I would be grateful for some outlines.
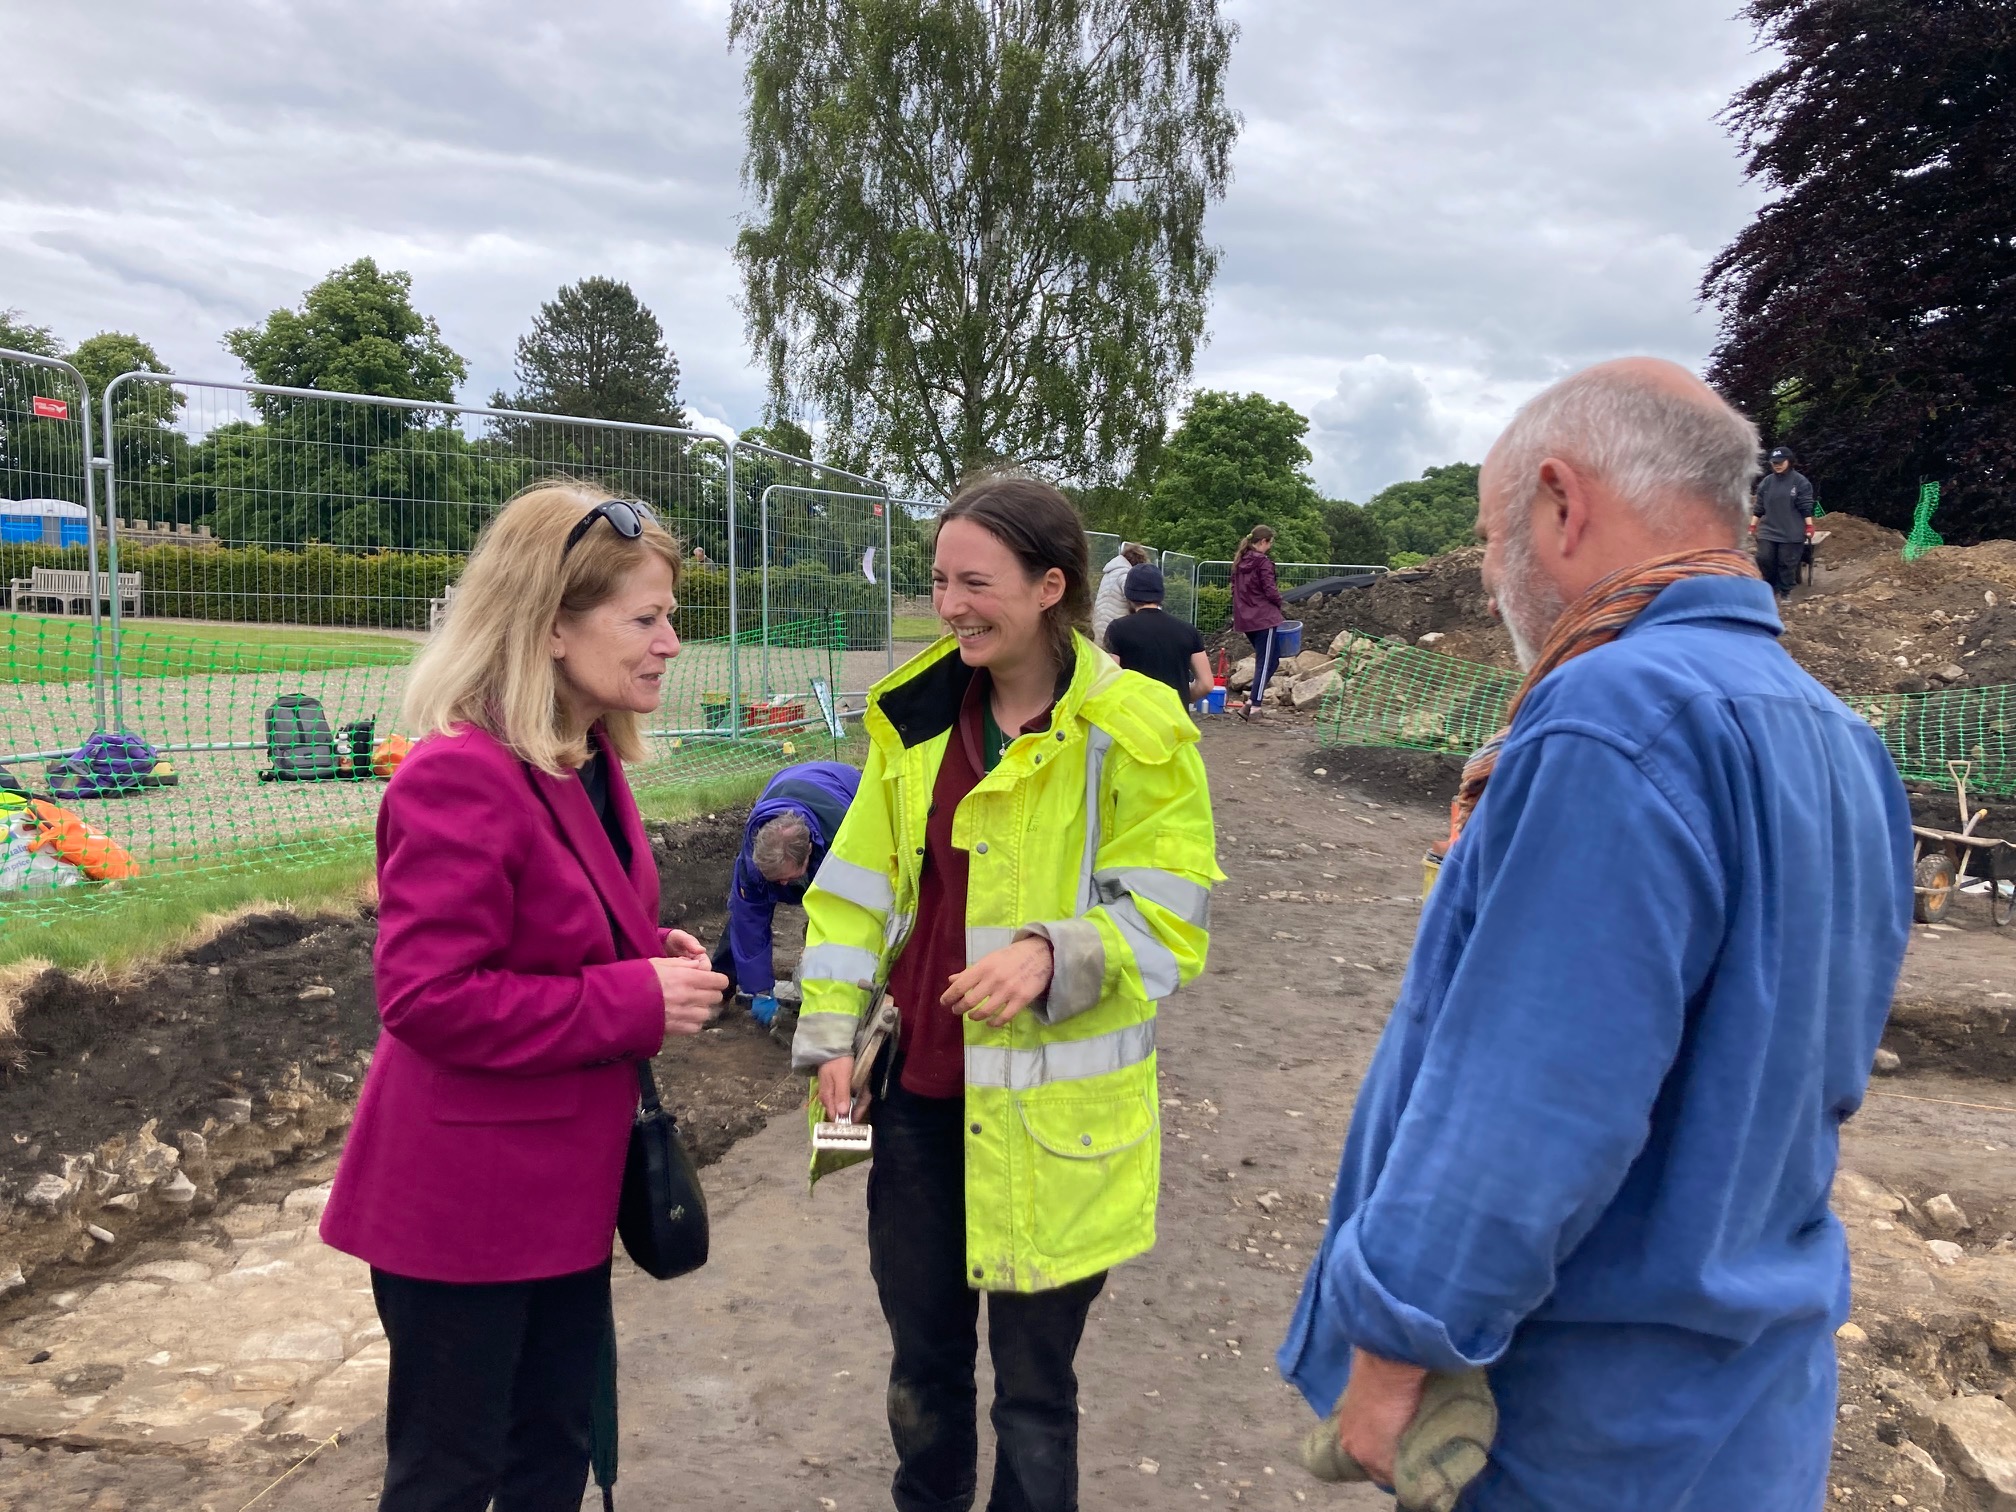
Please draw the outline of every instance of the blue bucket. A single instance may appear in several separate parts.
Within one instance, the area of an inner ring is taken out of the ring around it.
[[[1299,654],[1302,648],[1302,622],[1298,621],[1285,621],[1275,628],[1275,646],[1277,659],[1285,659]]]
[[[1222,685],[1211,689],[1204,701],[1206,712],[1213,714],[1223,714],[1225,710],[1226,694],[1227,690]]]

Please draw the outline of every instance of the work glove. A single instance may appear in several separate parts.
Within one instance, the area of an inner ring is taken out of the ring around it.
[[[1429,1375],[1420,1408],[1399,1441],[1393,1490],[1401,1512],[1453,1512],[1464,1490],[1484,1468],[1497,1425],[1497,1409],[1484,1371],[1476,1370],[1458,1374],[1436,1373]],[[1338,1418],[1333,1414],[1308,1432],[1299,1451],[1302,1465],[1316,1479],[1331,1482],[1368,1481],[1367,1472],[1340,1447]]]
[[[758,1024],[766,1029],[770,1028],[777,1014],[779,1004],[777,997],[771,994],[753,996],[750,1007],[751,1015]]]

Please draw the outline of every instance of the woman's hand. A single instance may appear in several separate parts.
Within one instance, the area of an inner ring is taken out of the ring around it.
[[[963,971],[949,978],[948,990],[941,996],[941,1004],[975,1021],[999,1028],[1005,1025],[1031,1003],[1046,993],[1054,970],[1051,943],[1040,937],[1030,937],[992,951]]]
[[[851,1106],[851,1081],[855,1060],[851,1055],[836,1058],[821,1065],[818,1072],[818,1093],[829,1121],[851,1121],[865,1116],[869,1100],[865,1088],[857,1107]]]
[[[658,980],[664,1009],[665,1031],[668,1035],[696,1035],[710,1020],[727,986],[726,977],[683,958],[661,958],[650,961]]]
[[[710,956],[700,941],[689,933],[676,929],[663,930],[665,957],[677,963],[692,966],[711,966]]]

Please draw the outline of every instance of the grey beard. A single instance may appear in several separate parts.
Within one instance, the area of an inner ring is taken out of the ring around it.
[[[1529,671],[1538,659],[1547,638],[1566,607],[1566,601],[1553,585],[1540,576],[1527,542],[1520,540],[1508,543],[1504,575],[1496,596],[1500,615],[1512,639],[1520,669]]]

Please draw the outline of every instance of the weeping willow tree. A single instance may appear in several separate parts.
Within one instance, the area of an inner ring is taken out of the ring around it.
[[[1223,195],[1239,121],[1223,100],[1233,29],[1213,0],[735,0],[730,39],[747,52],[745,184],[756,204],[737,241],[748,327],[780,412],[818,415],[834,453],[862,470],[889,469],[947,492],[972,467],[1009,460],[1094,484],[1118,478],[1158,435],[1204,337],[1205,304],[1219,257],[1204,235],[1206,206]]]

